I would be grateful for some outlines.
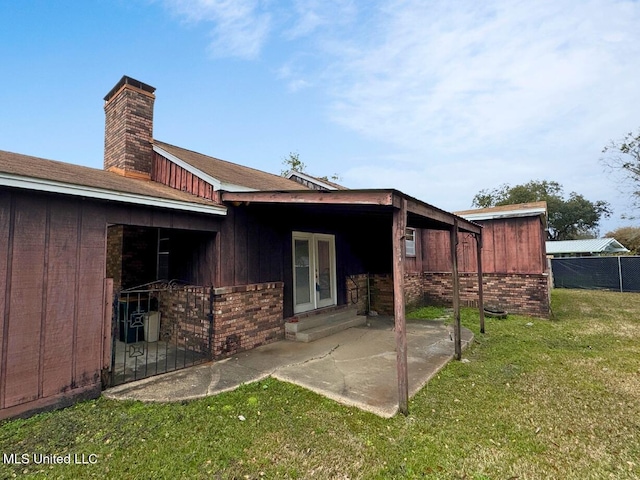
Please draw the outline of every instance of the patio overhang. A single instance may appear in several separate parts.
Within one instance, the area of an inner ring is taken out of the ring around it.
[[[458,233],[463,232],[470,234],[474,237],[477,245],[478,279],[478,297],[480,324],[480,331],[484,334],[484,316],[481,251],[482,245],[482,226],[449,212],[440,209],[394,189],[369,189],[367,190],[308,190],[280,191],[220,192],[220,201],[237,207],[259,204],[281,205],[285,207],[312,208],[318,210],[327,210],[349,215],[382,215],[391,217],[392,257],[394,312],[396,346],[398,393],[398,408],[401,413],[408,415],[408,370],[404,284],[406,249],[405,241],[406,227],[412,227],[448,231],[450,235],[454,325],[455,359],[461,360],[460,290],[457,257]]]
[[[344,209],[370,207],[370,211],[386,211],[391,212],[402,207],[402,203],[406,200],[407,225],[412,226],[443,230],[448,230],[457,222],[459,231],[481,235],[482,227],[478,224],[428,204],[394,189],[366,189],[364,190],[328,190],[324,191],[308,190],[282,191],[221,192],[221,201],[237,206],[260,203],[265,204],[307,205],[322,206],[340,206]]]

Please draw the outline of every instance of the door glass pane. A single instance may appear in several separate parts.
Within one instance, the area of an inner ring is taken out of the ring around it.
[[[331,270],[330,247],[330,241],[318,240],[317,245],[317,288],[320,300],[330,299],[332,291],[331,286]]]
[[[303,304],[311,302],[311,293],[309,280],[310,276],[309,251],[309,241],[297,239],[294,242],[294,256],[295,274],[296,304]]]

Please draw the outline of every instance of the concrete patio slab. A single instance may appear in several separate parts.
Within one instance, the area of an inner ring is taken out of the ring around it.
[[[392,417],[397,411],[397,387],[395,341],[392,317],[371,317],[366,326],[351,328],[310,343],[280,341],[238,354],[228,359],[200,365],[111,388],[102,392],[106,397],[116,399],[130,399],[151,402],[168,402],[195,399],[235,389],[242,384],[257,381],[269,376],[301,386],[346,405],[351,405],[384,417]],[[409,388],[409,397],[414,395],[454,356],[454,345],[450,328],[438,321],[407,320],[407,345]],[[462,348],[466,348],[474,338],[468,329],[462,328]]]

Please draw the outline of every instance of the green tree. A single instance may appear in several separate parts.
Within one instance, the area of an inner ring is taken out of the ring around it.
[[[481,208],[542,201],[546,201],[548,213],[548,240],[567,240],[583,238],[592,238],[597,236],[600,219],[609,217],[611,213],[609,204],[604,201],[591,202],[582,195],[572,192],[565,198],[562,186],[556,181],[539,181],[535,180],[521,185],[512,186],[505,184],[493,189],[483,189],[474,196],[472,206]]]
[[[298,152],[290,152],[288,157],[284,157],[282,164],[287,168],[281,171],[281,176],[286,176],[290,171],[305,172],[307,167],[305,163],[300,160]]]
[[[629,252],[635,255],[640,254],[640,227],[627,226],[618,228],[605,234],[605,237],[610,238],[614,238],[631,251]]]
[[[600,160],[603,165],[609,170],[617,173],[621,175],[623,179],[622,183],[628,186],[628,191],[636,208],[640,207],[640,127],[637,133],[629,132],[625,137],[620,140],[616,141],[611,140],[607,146],[602,150],[603,155]]]
[[[290,171],[295,171],[303,173],[307,173],[306,170],[307,167],[305,163],[301,161],[298,152],[290,152],[288,157],[284,157],[282,164],[287,168],[281,171],[281,176],[286,176]],[[340,174],[335,173],[330,176],[326,176],[316,177],[322,180],[328,181],[339,182],[341,179]]]

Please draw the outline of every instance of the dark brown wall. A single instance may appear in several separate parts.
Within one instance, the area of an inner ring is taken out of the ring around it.
[[[222,225],[218,243],[219,277],[216,286],[231,286],[270,282],[284,282],[284,316],[288,317],[293,315],[292,231],[332,234],[336,236],[336,267],[338,304],[346,303],[346,276],[367,273],[389,273],[391,269],[391,217],[367,215],[356,211],[346,214],[335,209],[325,209],[315,206],[256,205],[252,206],[229,207],[228,215]]]
[[[129,206],[50,194],[43,194],[3,188],[0,195],[0,419],[44,408],[68,404],[78,396],[97,396],[100,391],[100,375],[104,350],[111,344],[103,338],[104,318],[104,285],[106,273],[106,233],[108,224],[140,225],[147,227],[177,228],[213,232],[219,229],[220,219],[209,216],[164,211],[152,208]],[[208,274],[213,277],[212,266]]]
[[[2,321],[2,360],[0,364],[0,407],[2,412],[20,410],[20,406],[31,403],[36,407],[43,403],[38,400],[58,397],[91,389],[99,391],[102,344],[103,290],[105,266],[105,229],[104,212],[88,203],[59,199],[43,201],[38,195],[3,192],[0,198],[0,210],[3,218],[1,234],[3,240],[0,255],[6,260],[0,267],[0,277],[4,286]]]

